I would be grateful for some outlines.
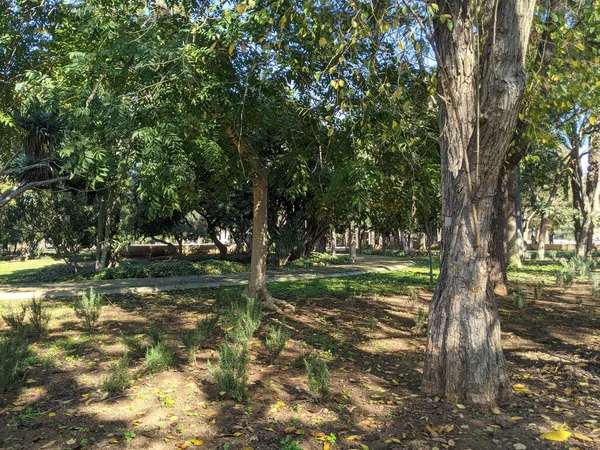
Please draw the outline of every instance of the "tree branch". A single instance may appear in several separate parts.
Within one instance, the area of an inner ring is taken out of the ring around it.
[[[34,189],[38,187],[46,186],[58,183],[62,181],[67,181],[70,177],[67,175],[58,177],[52,179],[40,181],[32,182],[12,187],[5,191],[0,195],[0,208],[4,207],[12,200],[18,197],[28,190]]]

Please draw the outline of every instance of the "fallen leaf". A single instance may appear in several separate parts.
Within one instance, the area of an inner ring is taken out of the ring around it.
[[[56,413],[54,412],[50,412],[48,415],[48,417],[55,417],[56,415]]]
[[[589,437],[580,433],[575,432],[574,434],[573,432],[573,437],[574,437],[579,440],[587,442],[590,442],[594,440]]]
[[[67,441],[66,442],[67,445],[72,445],[76,443],[78,441],[75,439],[71,439]]]
[[[350,441],[359,440],[361,439],[361,436],[357,435],[352,435],[345,438]]]
[[[41,447],[41,449],[46,449],[52,447],[56,442],[56,440],[55,440],[48,442],[48,443]]]
[[[526,450],[526,446],[520,443],[515,443],[513,446],[515,450]]]
[[[202,446],[204,445],[204,441],[200,439],[196,438],[195,438],[190,441],[192,445],[197,446]]]
[[[541,439],[560,442],[565,441],[570,437],[572,433],[567,431],[555,431],[553,432],[545,433],[541,435],[540,436]]]

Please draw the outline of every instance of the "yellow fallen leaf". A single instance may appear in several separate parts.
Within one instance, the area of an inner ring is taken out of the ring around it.
[[[541,435],[540,436],[541,439],[560,442],[565,441],[570,437],[572,433],[567,431],[555,431],[553,432],[545,433]]]
[[[67,441],[66,442],[67,445],[72,445],[76,443],[77,442],[76,439],[71,439]]]
[[[384,441],[386,444],[395,443],[401,443],[400,439],[394,438],[390,438]]]
[[[51,441],[41,447],[41,449],[46,449],[52,447],[56,442],[56,440],[52,440],[54,441]]]
[[[204,441],[200,439],[196,438],[195,438],[190,441],[192,445],[197,446],[202,446],[204,445]]]
[[[56,413],[54,412],[50,412],[48,415],[48,417],[55,417],[56,415]]]
[[[360,444],[360,446],[361,450],[369,450],[369,447],[368,446],[364,444]]]
[[[350,441],[359,440],[361,439],[361,436],[357,435],[352,435],[345,438]]]
[[[323,450],[330,450],[331,447],[329,443],[324,443],[323,446]]]
[[[589,437],[580,433],[575,432],[573,435],[576,439],[587,442],[590,442],[594,440]]]
[[[26,383],[29,384],[37,383],[37,380],[33,379],[28,379],[27,378]]]
[[[273,432],[274,432],[274,429],[269,427],[263,429],[266,431]]]

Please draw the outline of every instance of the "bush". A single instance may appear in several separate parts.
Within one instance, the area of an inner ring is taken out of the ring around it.
[[[137,265],[123,266],[106,269],[92,277],[97,280],[122,279],[147,278],[155,278],[202,275],[208,274],[212,275],[247,272],[248,268],[246,264],[230,261],[222,261],[212,259],[199,262],[193,262],[189,260],[169,261],[156,262],[146,265]]]
[[[214,370],[209,364],[209,370],[215,380],[216,385],[222,390],[238,401],[242,401],[245,395],[246,391],[248,359],[246,345],[233,345],[226,342],[221,348],[217,361],[217,366]]]
[[[24,364],[24,360],[29,356],[29,352],[28,343],[19,336],[9,336],[5,337],[0,337],[0,395],[6,392],[11,388],[18,384],[21,378],[21,369]]]
[[[516,307],[519,309],[524,309],[526,305],[525,298],[523,292],[519,289],[515,289],[510,292],[510,294]]]
[[[142,340],[139,336],[128,336],[122,335],[122,342],[127,348],[128,355],[132,358],[136,359],[144,356],[146,349]]]
[[[37,301],[33,298],[29,306],[31,311],[30,318],[30,322],[33,334],[36,336],[40,336],[46,334],[48,330],[48,324],[51,318],[51,316],[45,309],[42,304],[41,300]]]
[[[307,357],[304,360],[307,376],[307,382],[309,390],[314,397],[320,395],[324,397],[328,397],[329,393],[330,374],[326,363],[317,356],[312,354]]]
[[[25,320],[27,312],[27,305],[21,305],[21,311],[14,311],[12,310],[6,314],[2,314],[2,317],[5,322],[10,328],[11,333],[16,334],[20,334],[23,330],[25,326]]]
[[[246,298],[241,291],[234,289],[221,286],[218,288],[217,293],[215,298],[214,307],[217,313],[221,313],[228,312],[232,306],[247,302],[246,301]]]
[[[164,342],[164,336],[162,332],[159,328],[153,326],[149,329],[148,336],[153,346],[158,344],[162,342]]]
[[[544,280],[540,282],[538,282],[534,287],[534,297],[537,301],[543,294],[543,290],[545,286]]]
[[[276,327],[273,327],[269,335],[266,339],[265,343],[270,355],[270,362],[273,363],[281,353],[284,350],[285,346],[291,335],[289,330],[285,327],[284,322]]]
[[[564,288],[568,288],[573,284],[574,280],[574,276],[573,272],[567,269],[563,269],[557,273],[556,277],[556,281],[560,286]]]
[[[427,312],[424,308],[420,308],[417,312],[414,317],[414,325],[412,329],[414,336],[420,336],[424,335],[427,327],[428,321],[428,316]]]
[[[131,378],[128,370],[129,358],[128,352],[125,352],[119,359],[111,375],[103,381],[102,388],[103,391],[113,394],[123,391],[130,384]]]
[[[251,339],[260,326],[263,314],[260,302],[250,298],[243,296],[242,301],[232,304],[224,319],[224,328],[228,336],[236,343],[245,344]]]
[[[204,319],[198,323],[195,329],[187,332],[182,335],[182,341],[188,352],[188,356],[190,364],[195,364],[196,360],[196,351],[213,338],[215,331],[216,324],[218,320],[218,316],[213,317]]]
[[[155,374],[166,370],[174,366],[174,354],[172,349],[164,342],[158,342],[158,343],[147,349],[145,358],[144,367],[145,371],[150,374]]]
[[[89,332],[92,332],[96,330],[100,316],[103,303],[103,299],[101,295],[96,293],[93,289],[90,288],[89,295],[83,294],[75,301],[74,306],[76,316],[83,321],[84,329]]]

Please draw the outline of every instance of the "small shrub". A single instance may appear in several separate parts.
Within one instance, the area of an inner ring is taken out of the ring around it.
[[[544,280],[540,282],[538,282],[534,287],[534,296],[535,300],[539,300],[540,298],[543,294],[543,290],[545,286]]]
[[[186,332],[182,335],[182,341],[188,352],[189,364],[196,364],[196,352],[214,337],[215,333],[216,324],[218,320],[218,316],[204,319],[198,323],[194,330]]]
[[[226,312],[230,310],[232,306],[247,302],[246,301],[246,298],[241,291],[228,288],[221,286],[218,290],[216,296],[214,304],[215,310],[220,313],[221,312]]]
[[[147,349],[145,358],[144,367],[145,371],[150,374],[155,374],[166,370],[174,366],[174,354],[172,349],[163,341],[161,341]]]
[[[224,319],[224,328],[228,336],[236,343],[244,344],[251,340],[254,334],[260,326],[263,314],[260,302],[244,296],[243,301],[232,304]]]
[[[47,312],[42,304],[41,300],[37,301],[33,298],[29,306],[30,310],[30,322],[32,330],[35,336],[44,335],[48,330],[48,324],[52,316]]]
[[[23,330],[25,326],[25,322],[27,311],[27,305],[21,305],[21,310],[14,311],[12,310],[6,314],[2,314],[2,317],[5,322],[10,328],[11,333],[16,334],[20,334]]]
[[[29,356],[28,344],[18,336],[8,336],[6,337],[0,337],[0,395],[6,392],[11,388],[20,382],[21,369],[24,364],[25,359]]]
[[[162,332],[159,328],[153,326],[149,329],[148,336],[153,346],[155,346],[160,343],[164,342],[164,336]]]
[[[121,335],[122,341],[127,348],[128,355],[132,358],[136,359],[144,356],[146,349],[142,340],[139,336],[131,336]]]
[[[523,293],[520,289],[516,289],[511,291],[511,296],[516,307],[521,310],[525,308],[526,304],[525,298]]]
[[[217,361],[217,366],[214,370],[209,364],[209,372],[213,375],[216,384],[221,390],[226,392],[233,398],[240,402],[244,398],[246,391],[248,359],[246,345],[233,345],[226,342],[221,348]]]
[[[565,289],[571,287],[574,281],[574,276],[573,272],[567,269],[562,269],[557,273],[556,277],[556,281],[561,287]]]
[[[119,359],[111,375],[105,379],[102,385],[102,390],[111,394],[122,392],[130,383],[131,377],[128,370],[129,360],[129,356],[126,351]]]
[[[557,251],[555,250],[550,250],[552,251],[548,251],[547,254],[549,259],[554,260],[557,258]]]
[[[288,436],[284,439],[279,442],[282,444],[281,450],[303,450],[303,447],[300,446],[297,441]]]
[[[285,326],[283,322],[276,327],[273,327],[269,335],[266,339],[265,343],[270,355],[270,363],[274,362],[284,349],[287,342],[291,336],[290,332]]]
[[[428,321],[428,315],[427,311],[423,308],[419,308],[417,312],[414,317],[414,325],[412,329],[414,336],[420,336],[424,335],[427,327]]]
[[[314,397],[319,396],[328,397],[329,393],[330,374],[326,363],[316,355],[312,354],[305,358],[304,362],[307,375],[307,382],[309,390]]]
[[[76,316],[83,321],[84,329],[89,332],[92,332],[96,330],[100,317],[103,301],[102,295],[99,294],[90,289],[89,294],[84,293],[75,301],[74,306]]]

